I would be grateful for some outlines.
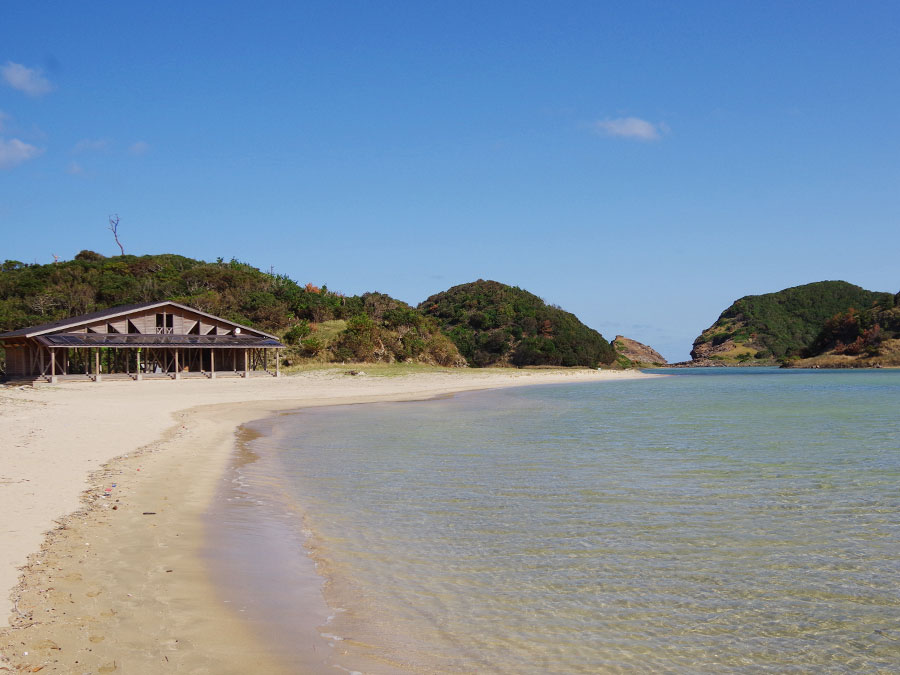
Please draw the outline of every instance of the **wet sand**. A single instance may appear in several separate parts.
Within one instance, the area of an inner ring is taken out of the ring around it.
[[[233,455],[239,425],[285,410],[313,406],[427,398],[462,391],[524,385],[650,377],[639,373],[607,371],[465,371],[388,378],[354,377],[324,371],[277,379],[79,383],[0,390],[0,404],[5,436],[0,477],[0,528],[4,543],[0,557],[0,587],[11,589],[9,627],[0,631],[0,667],[25,672],[104,673],[193,673],[290,672],[270,650],[211,580],[205,555],[204,517]],[[308,672],[334,672],[327,662],[327,649],[310,630]],[[310,629],[320,624],[322,607],[309,607]]]

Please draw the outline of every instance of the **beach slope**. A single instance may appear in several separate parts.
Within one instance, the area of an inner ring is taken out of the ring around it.
[[[243,672],[267,663],[253,634],[211,585],[203,559],[203,518],[235,447],[236,430],[243,424],[281,411],[311,406],[423,399],[464,391],[536,384],[588,382],[652,376],[634,372],[578,370],[451,370],[392,377],[351,376],[338,371],[316,371],[292,377],[170,381],[67,383],[58,386],[8,387],[0,390],[0,410],[5,427],[0,479],[0,586],[8,600],[8,626],[0,631],[1,666],[45,672]],[[315,670],[318,645],[311,639],[309,669]],[[279,671],[276,659],[267,666]]]

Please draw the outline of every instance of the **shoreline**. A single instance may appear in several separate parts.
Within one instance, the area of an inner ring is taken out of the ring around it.
[[[12,593],[8,611],[11,627],[0,629],[1,664],[54,672],[142,672],[167,666],[174,672],[236,672],[263,667],[280,670],[237,614],[223,607],[203,559],[203,519],[235,449],[236,432],[243,424],[284,411],[314,406],[426,399],[460,392],[516,386],[660,377],[625,371],[466,371],[379,378],[318,371],[281,379],[81,383],[1,390],[0,403],[8,429],[9,451],[4,459],[0,498],[5,542],[10,542],[0,561],[0,585]]]

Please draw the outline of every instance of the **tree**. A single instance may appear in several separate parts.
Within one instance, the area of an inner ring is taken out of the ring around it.
[[[119,246],[122,255],[124,256],[124,249],[118,237],[117,231],[119,224],[119,216],[115,214],[109,217],[109,229],[113,232],[116,244]]]
[[[26,300],[30,309],[43,316],[59,304],[58,300],[49,293],[40,293]]]
[[[78,260],[92,262],[98,262],[103,260],[106,258],[103,255],[90,250],[82,250],[75,256],[75,260]]]

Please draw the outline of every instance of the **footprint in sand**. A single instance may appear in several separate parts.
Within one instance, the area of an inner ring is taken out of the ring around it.
[[[75,581],[81,581],[83,576],[79,573],[72,573],[64,577],[65,580],[74,582]]]
[[[109,610],[101,612],[99,616],[106,617],[111,617],[116,615],[118,613],[113,609],[109,609]]]
[[[94,635],[96,636],[90,636],[89,639],[90,642],[95,644],[101,642],[105,639],[105,636],[98,636]]]
[[[90,591],[86,593],[86,596],[91,598],[96,597],[103,592],[100,590],[93,590],[95,591]]]
[[[99,673],[110,673],[115,671],[118,667],[115,662],[110,662],[112,663],[105,664],[97,668]]]

